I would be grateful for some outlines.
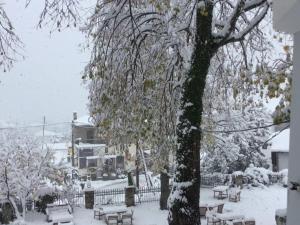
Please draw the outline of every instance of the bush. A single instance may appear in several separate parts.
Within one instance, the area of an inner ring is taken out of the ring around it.
[[[37,202],[36,200],[36,208],[38,212],[42,212],[42,213],[46,214],[47,203],[48,204],[50,204],[54,202],[56,198],[57,197],[53,194],[49,195],[51,194],[47,194],[43,196],[40,196],[39,198]]]
[[[268,185],[270,184],[270,180],[269,177],[273,175],[273,172],[264,168],[260,167],[255,167],[252,165],[251,165],[245,170],[244,175],[247,179],[248,183],[253,185],[254,186]]]
[[[2,205],[2,219],[1,217],[2,221],[0,221],[4,224],[9,224],[11,220],[12,222],[13,220],[15,215],[13,206],[9,203],[7,202]]]
[[[288,169],[284,169],[279,172],[278,173],[281,177],[280,183],[281,182],[285,188],[286,187],[288,186]]]

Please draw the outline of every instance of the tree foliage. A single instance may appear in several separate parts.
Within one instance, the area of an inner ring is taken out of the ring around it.
[[[1,192],[6,195],[9,200],[13,202],[15,198],[19,198],[21,201],[23,209],[23,218],[25,218],[25,206],[26,200],[33,196],[35,192],[41,184],[47,178],[55,179],[56,169],[53,164],[53,155],[49,149],[41,150],[41,144],[31,137],[20,131],[15,131],[11,130],[7,132],[2,131],[0,134],[0,161],[1,165],[0,174],[0,182]],[[17,213],[17,208],[15,210]]]

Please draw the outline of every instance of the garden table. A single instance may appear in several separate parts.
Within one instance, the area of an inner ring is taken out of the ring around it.
[[[118,214],[127,212],[128,210],[126,206],[104,206],[106,207],[102,207],[102,212],[105,214],[112,214],[116,213]]]
[[[217,186],[212,189],[214,193],[214,198],[223,199],[228,197],[228,192],[229,186]]]
[[[221,224],[224,224],[225,225],[226,223],[227,222],[235,220],[242,220],[246,218],[243,215],[231,213],[221,213],[223,214],[218,213],[214,215],[216,216],[215,217],[221,220]]]

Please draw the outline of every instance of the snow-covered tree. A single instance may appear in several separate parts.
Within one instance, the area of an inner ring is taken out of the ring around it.
[[[0,174],[0,180],[1,192],[15,205],[16,205],[14,201],[17,198],[21,200],[23,211],[22,217],[25,219],[25,208],[26,200],[32,196],[46,178],[54,178],[56,169],[53,165],[53,156],[49,148],[42,151],[41,144],[32,138],[26,135],[26,130],[25,132],[10,130],[8,131],[2,131],[0,134],[0,161],[1,165]],[[18,212],[17,208],[15,212]]]
[[[154,121],[168,121],[175,116],[179,117],[177,128],[177,140],[178,146],[176,152],[177,165],[170,202],[169,224],[175,225],[192,225],[199,224],[200,162],[201,127],[203,107],[202,98],[211,61],[224,46],[230,45],[242,50],[234,53],[261,50],[263,45],[264,33],[259,29],[259,24],[266,15],[269,8],[270,1],[264,0],[189,0],[185,1],[171,0],[143,0],[139,1],[131,0],[124,0],[106,1],[98,0],[93,13],[84,29],[91,38],[93,49],[91,60],[86,69],[86,76],[97,82],[99,86],[94,90],[101,90],[102,94],[95,98],[93,104],[98,105],[92,112],[97,122],[101,121],[102,115],[100,102],[112,100],[110,113],[114,116],[115,109],[122,109],[118,112],[121,124],[136,120],[135,124],[143,124],[147,117],[143,117],[143,107],[134,108],[144,100],[143,106],[147,109],[147,101],[160,93],[169,93],[160,97],[168,96],[162,102],[161,108],[169,109],[164,113],[156,114],[150,111],[150,115],[158,116]],[[41,19],[49,18],[56,23],[58,27],[62,26],[62,21],[74,21],[76,17],[76,9],[80,1],[68,0],[47,0]],[[151,91],[147,93],[146,86],[154,87],[157,82],[161,88],[165,82],[164,92]],[[126,95],[124,99],[117,97]],[[178,108],[176,102],[181,102]],[[136,129],[140,135],[141,129]],[[113,126],[119,126],[114,122]]]
[[[261,148],[264,143],[270,136],[270,127],[273,123],[269,112],[264,106],[263,101],[257,93],[250,88],[248,82],[241,82],[241,77],[239,73],[250,70],[244,68],[234,69],[235,66],[245,59],[241,58],[233,61],[227,57],[222,52],[218,52],[218,57],[215,57],[209,71],[203,100],[204,104],[202,127],[202,146],[201,163],[203,167],[203,172],[218,172],[229,173],[238,170],[243,170],[251,164],[258,166],[265,165],[266,158],[261,152]],[[256,63],[260,66],[260,61]]]
[[[213,128],[213,130],[206,130],[204,127],[204,138],[202,145],[204,155],[201,160],[202,161],[201,165],[206,172],[212,172],[231,173],[235,171],[243,171],[251,164],[259,167],[266,166],[266,157],[261,151],[264,143],[269,137],[271,133],[269,128],[264,127],[272,123],[271,116],[267,113],[265,108],[261,107],[254,107],[251,105],[242,112],[238,110],[231,110],[229,115],[226,113],[215,115],[214,126],[210,126],[209,129]]]
[[[19,55],[19,51],[21,50],[23,44],[15,32],[12,24],[10,20],[3,7],[3,3],[0,3],[0,56],[0,68],[5,72],[9,69],[10,69],[16,59],[16,56]]]
[[[115,96],[122,96],[130,90],[136,101],[132,101],[125,99],[117,104],[107,104],[114,105],[125,113],[125,120],[121,117],[121,121],[126,121],[132,109],[141,99],[136,93],[147,79],[159,83],[167,81],[173,91],[179,86],[182,90],[176,100],[180,99],[180,107],[175,109],[179,118],[177,129],[177,141],[178,145],[176,157],[177,165],[170,204],[169,224],[199,224],[200,157],[201,123],[203,107],[202,99],[211,60],[223,46],[231,44],[251,49],[253,41],[258,45],[264,36],[257,26],[265,16],[269,7],[269,3],[263,0],[255,1],[248,0],[230,1],[212,1],[208,0],[190,1],[140,1],[122,0],[110,2],[98,2],[95,12],[86,27],[92,39],[94,47],[91,61],[87,68],[87,76],[98,82],[100,96],[92,103],[97,107],[94,113],[95,118],[101,121],[102,115],[101,106],[103,101],[114,101]],[[124,111],[124,104],[129,105],[129,110]],[[112,91],[114,84],[118,86],[117,91]],[[164,114],[160,114],[164,119],[168,119]],[[177,93],[173,92],[170,97]],[[171,98],[167,99],[172,102]]]

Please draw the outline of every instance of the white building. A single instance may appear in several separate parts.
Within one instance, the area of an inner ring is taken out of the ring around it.
[[[274,0],[273,3],[274,21],[274,25],[275,29],[284,32],[289,33],[294,35],[293,76],[292,96],[291,111],[290,141],[289,162],[289,182],[300,183],[300,148],[300,100],[299,102],[300,96],[300,0]],[[300,216],[299,212],[300,206],[300,191],[288,189],[288,194],[287,221],[287,225],[295,225],[300,224]]]
[[[290,133],[290,129],[285,129],[277,135],[272,139],[270,147],[271,155],[272,166],[272,170],[277,172],[288,168],[289,154],[289,145]]]

